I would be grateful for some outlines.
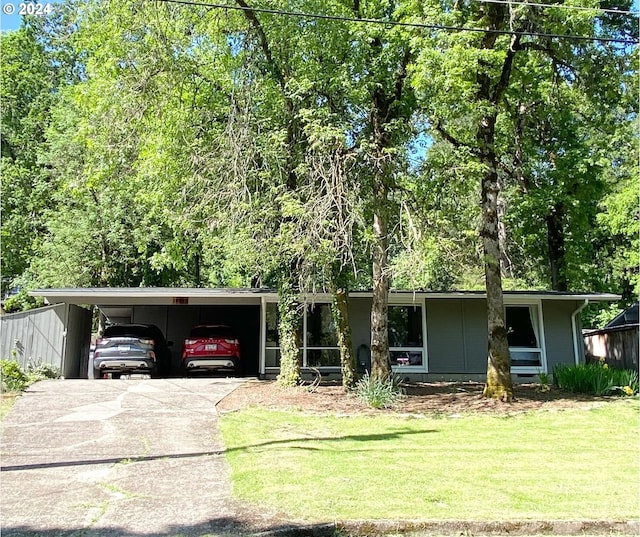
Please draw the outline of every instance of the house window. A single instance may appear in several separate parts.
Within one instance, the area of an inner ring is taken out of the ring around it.
[[[423,328],[422,307],[418,305],[390,305],[388,309],[388,325],[391,366],[423,366],[424,362]]]
[[[538,370],[542,368],[542,353],[539,322],[538,305],[507,305],[506,310],[507,336],[510,350],[512,368]]]
[[[340,367],[340,355],[337,340],[337,334],[332,315],[330,304],[324,302],[305,306],[305,314],[298,328],[298,334],[304,334],[301,343],[302,367]],[[278,311],[276,303],[267,303],[266,309],[265,367],[280,367],[280,355],[278,325]]]
[[[337,332],[334,323],[330,305],[325,303],[321,303],[307,306],[305,322],[305,339],[304,360],[303,362],[306,367],[340,367],[340,354],[337,339]]]

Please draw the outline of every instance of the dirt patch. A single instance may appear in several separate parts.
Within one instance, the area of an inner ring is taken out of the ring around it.
[[[222,412],[236,411],[249,406],[273,409],[294,409],[309,412],[344,414],[373,414],[388,413],[453,415],[471,413],[507,414],[527,412],[537,410],[556,410],[597,406],[611,399],[574,394],[553,388],[546,389],[537,384],[523,384],[515,386],[515,400],[510,404],[482,397],[483,384],[479,383],[449,383],[445,382],[431,383],[416,382],[403,384],[406,395],[400,403],[392,409],[376,410],[369,407],[354,394],[346,392],[340,385],[333,383],[322,384],[316,387],[304,386],[293,388],[283,388],[274,381],[264,381],[254,380],[242,385],[218,403],[217,409]]]

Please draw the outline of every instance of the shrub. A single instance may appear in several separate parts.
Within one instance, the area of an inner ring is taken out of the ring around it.
[[[600,362],[592,364],[582,364],[574,366],[566,366],[560,365],[555,367],[553,373],[553,381],[555,386],[575,393],[582,393],[600,396],[619,394],[624,395],[633,395],[638,393],[638,375],[637,371],[615,369],[609,368],[606,363]]]
[[[355,392],[359,399],[360,399],[370,406],[377,409],[390,407],[395,405],[404,398],[404,391],[400,385],[399,379],[391,375],[385,378],[372,379],[368,372],[356,383]]]
[[[30,384],[41,380],[52,379],[60,378],[60,369],[55,365],[47,363],[37,363],[30,362],[27,367],[27,376]]]
[[[24,390],[28,384],[28,380],[27,376],[20,366],[17,361],[4,359],[0,361],[0,371],[2,379],[2,392],[12,392]]]
[[[0,365],[2,381],[2,392],[15,392],[22,391],[35,382],[42,380],[54,378],[59,378],[60,374],[59,368],[51,364],[43,363],[35,364],[30,362],[25,372],[16,360],[0,360]]]

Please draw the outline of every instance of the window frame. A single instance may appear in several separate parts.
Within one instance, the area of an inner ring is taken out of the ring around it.
[[[339,355],[339,346],[337,345],[337,341],[335,346],[321,346],[309,345],[307,340],[308,330],[308,315],[310,307],[322,306],[324,305],[328,306],[330,315],[332,315],[330,302],[325,302],[320,301],[312,303],[305,303],[304,308],[303,325],[302,358],[302,368],[316,368],[324,370],[333,369],[340,369],[341,365],[339,359],[337,365],[317,366],[309,365],[308,360],[308,351],[327,350],[337,350]],[[336,333],[336,340],[337,340],[337,327],[334,326]],[[334,323],[333,318],[332,319],[332,323]]]
[[[532,374],[547,373],[548,371],[543,313],[542,306],[542,300],[522,299],[515,297],[510,297],[504,300],[505,314],[505,322],[506,320],[506,311],[507,307],[528,307],[531,315],[533,313],[531,309],[533,307],[536,313],[537,333],[534,332],[537,338],[537,347],[509,347],[510,355],[519,352],[534,352],[539,353],[540,359],[540,366],[523,366],[511,365],[511,374]]]
[[[301,365],[302,369],[306,369],[317,368],[324,371],[332,370],[339,371],[341,367],[340,363],[335,365],[319,366],[309,365],[308,360],[308,351],[337,350],[339,353],[339,347],[336,342],[336,346],[319,346],[309,345],[307,341],[308,315],[310,307],[321,306],[326,305],[330,310],[331,306],[331,302],[319,300],[312,303],[304,303],[302,322],[302,346],[298,347],[301,354]],[[272,366],[266,364],[266,356],[268,351],[280,351],[280,346],[268,345],[266,338],[267,328],[267,307],[272,304],[275,306],[277,312],[278,302],[275,300],[265,300],[263,305],[264,317],[263,323],[265,335],[262,341],[264,346],[263,363],[264,365],[262,373],[266,373],[267,370],[272,371],[276,371],[280,369],[280,365]]]

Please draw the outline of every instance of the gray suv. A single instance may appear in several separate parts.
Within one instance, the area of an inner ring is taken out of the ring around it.
[[[138,324],[119,324],[108,326],[105,330],[103,335],[96,343],[91,366],[94,378],[99,379],[111,375],[111,378],[119,378],[123,375],[136,374],[143,374],[155,377],[168,374],[171,362],[171,353],[169,347],[171,343],[167,343],[161,330],[156,325]]]

